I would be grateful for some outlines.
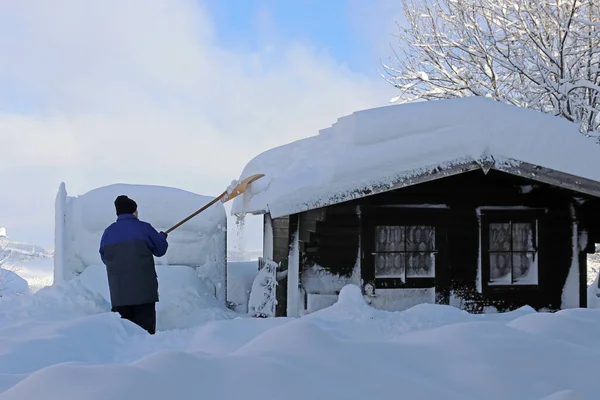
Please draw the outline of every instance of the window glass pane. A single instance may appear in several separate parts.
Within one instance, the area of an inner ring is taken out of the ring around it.
[[[407,269],[406,273],[407,277],[414,277],[418,278],[425,277],[435,277],[435,253],[429,252],[422,252],[420,253],[407,253]]]
[[[399,278],[405,281],[405,261],[404,254],[400,253],[393,253],[389,254],[379,254],[375,256],[375,278]]]
[[[513,279],[514,283],[521,284],[537,284],[537,276],[538,278],[537,269],[537,261],[534,253],[513,253],[512,257],[513,265]]]
[[[510,233],[510,223],[490,223],[489,228],[490,247],[490,251],[510,251],[511,236]]]
[[[511,271],[511,253],[490,253],[490,284],[512,284]]]
[[[376,226],[375,230],[376,235],[375,250],[376,252],[399,251],[403,251],[405,246],[404,245],[404,227],[400,226]]]
[[[407,251],[416,252],[432,251],[435,250],[435,228],[431,226],[407,226],[406,229]]]
[[[532,223],[512,223],[512,233],[513,251],[531,251],[535,250],[533,237],[534,231]]]

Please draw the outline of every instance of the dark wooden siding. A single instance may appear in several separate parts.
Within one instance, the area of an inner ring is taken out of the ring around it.
[[[359,243],[359,220],[356,206],[344,204],[339,204],[314,212],[305,212],[300,215],[300,236],[303,266],[317,264],[334,275],[347,276],[351,275],[356,262]]]
[[[357,213],[357,207],[375,207],[387,205],[411,205],[442,204],[448,207],[445,222],[447,241],[447,274],[448,290],[461,297],[469,311],[478,312],[487,306],[494,306],[500,310],[507,310],[526,305],[539,309],[543,308],[558,309],[561,304],[562,290],[571,265],[572,251],[572,219],[570,209],[574,197],[581,197],[572,192],[493,170],[486,174],[479,170],[418,185],[367,197],[324,208],[312,213],[322,218],[312,223],[306,214],[306,228],[302,227],[303,216],[300,225],[304,263],[316,263],[334,274],[347,275],[352,273],[359,245],[360,219]],[[539,264],[539,287],[531,290],[511,289],[485,289],[480,294],[476,288],[479,252],[479,234],[477,209],[482,206],[509,207],[522,206],[548,209],[540,223]],[[407,208],[398,208],[398,212],[406,212]]]
[[[279,272],[287,271],[290,239],[290,218],[287,216],[283,217],[272,219],[273,241],[273,261],[280,263]],[[282,316],[286,314],[287,300],[287,278],[285,278],[278,282],[276,293],[277,303],[276,308],[276,316]]]

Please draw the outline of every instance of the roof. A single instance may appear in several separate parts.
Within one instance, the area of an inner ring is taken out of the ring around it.
[[[468,97],[388,106],[354,112],[337,120],[331,127],[322,130],[316,135],[271,149],[258,155],[247,164],[241,175],[241,179],[256,173],[263,173],[265,177],[251,184],[246,192],[233,201],[232,215],[269,213],[274,217],[288,215],[432,179],[479,168],[493,168],[555,184],[564,184],[570,188],[600,196],[600,146],[579,132],[577,125],[558,117],[480,97]]]

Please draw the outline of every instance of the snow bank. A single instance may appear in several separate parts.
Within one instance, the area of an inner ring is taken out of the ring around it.
[[[243,314],[248,313],[248,305],[250,294],[252,290],[253,283],[258,273],[258,261],[250,261],[248,262],[228,262],[227,289],[227,298],[231,308],[238,313]]]
[[[497,163],[526,162],[582,177],[600,181],[600,148],[579,133],[577,126],[563,119],[527,109],[511,106],[480,97],[465,98],[389,106],[360,111],[341,118],[329,128],[321,130],[317,135],[266,151],[249,162],[241,174],[242,178],[261,172],[266,176],[250,185],[249,190],[233,201],[232,214],[270,212],[273,217],[295,213],[327,202],[331,199],[346,200],[353,191],[378,185],[384,185],[439,167],[448,167],[458,163],[475,161],[493,156]]]
[[[32,292],[35,292],[44,287],[50,286],[53,282],[53,258],[38,258],[20,264],[18,270],[18,274],[27,281],[29,287]]]
[[[53,283],[53,256],[51,252],[33,244],[11,241],[0,236],[0,266],[9,271],[16,272],[20,278],[25,279],[29,286],[29,290],[36,291]],[[8,280],[19,281],[21,280],[11,276]]]
[[[74,280],[64,284],[58,284],[40,289],[35,294],[22,296],[8,296],[0,298],[0,327],[4,328],[13,324],[22,324],[28,322],[54,321],[74,318],[109,312],[110,304],[99,294],[88,289],[77,280]]]
[[[99,253],[99,245],[102,233],[106,227],[116,220],[114,200],[118,195],[126,194],[137,202],[140,219],[150,223],[159,231],[166,230],[213,199],[212,198],[173,188],[157,186],[118,184],[98,188],[78,197],[67,196],[64,182],[60,187],[56,200],[55,253],[55,282],[66,282],[85,271],[88,266],[102,264]],[[157,264],[166,265],[184,265],[197,268],[200,276],[204,278],[217,299],[224,304],[226,300],[226,229],[227,225],[225,209],[221,203],[218,203],[187,222],[169,235],[169,249],[166,255],[156,260]]]
[[[159,301],[156,306],[157,314],[157,330],[161,331],[173,329],[182,329],[200,325],[209,321],[226,318],[231,318],[236,315],[216,300],[212,290],[207,287],[204,280],[199,277],[197,271],[191,267],[178,265],[156,265],[159,284]],[[110,302],[110,295],[106,273],[105,265],[91,265],[85,269],[83,273],[75,279],[89,290],[102,296],[105,301]]]
[[[9,269],[0,268],[0,297],[5,296],[17,294],[25,294],[30,293],[28,282],[15,272]]]
[[[116,400],[177,398],[182,400],[199,398],[260,400],[268,397],[292,400],[390,398],[467,400],[489,399],[566,400],[598,398],[597,367],[600,363],[600,346],[595,338],[600,337],[600,310],[575,309],[552,313],[537,313],[528,307],[504,314],[474,315],[451,307],[429,304],[417,306],[403,312],[390,312],[373,309],[365,304],[358,286],[345,286],[335,305],[299,319],[275,318],[268,319],[240,318],[210,322],[190,330],[162,332],[152,336],[110,313],[74,317],[58,306],[40,319],[0,321],[0,400],[48,398],[73,399],[112,399]],[[81,285],[70,282],[70,290],[88,294]],[[0,300],[0,312],[7,311],[8,304]],[[10,306],[18,309],[15,296]]]
[[[584,400],[583,396],[578,395],[576,391],[570,390],[564,390],[555,393],[543,398],[543,399],[540,400]]]

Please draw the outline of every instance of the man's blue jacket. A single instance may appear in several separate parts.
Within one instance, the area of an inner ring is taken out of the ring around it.
[[[153,256],[160,257],[166,254],[168,247],[166,234],[157,232],[149,223],[141,221],[132,214],[121,214],[114,223],[107,227],[102,236],[100,246],[101,259],[106,266],[112,306],[139,305],[158,301],[158,283]]]

